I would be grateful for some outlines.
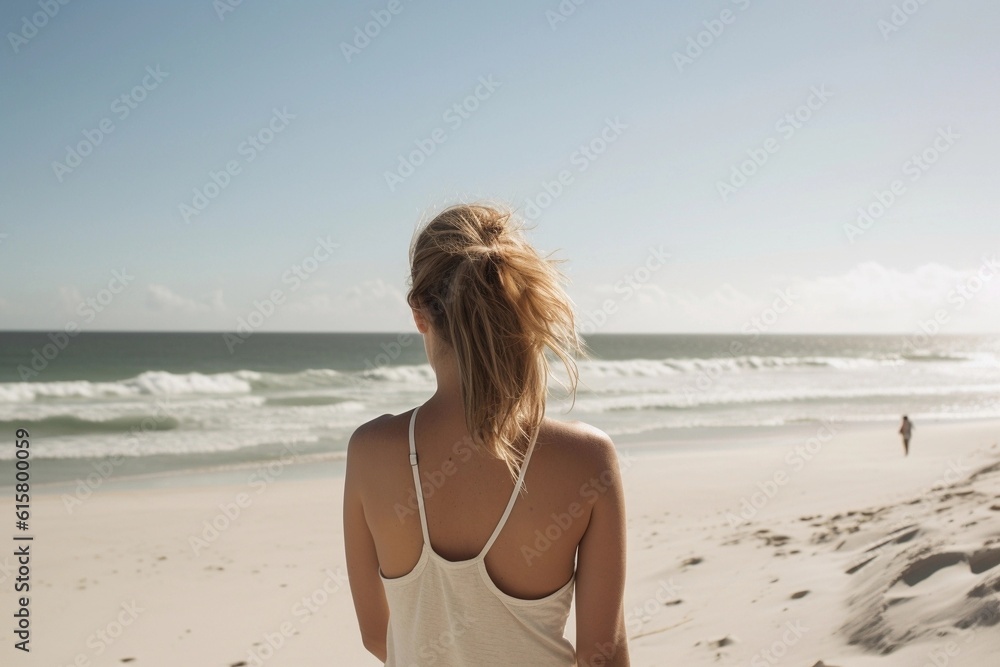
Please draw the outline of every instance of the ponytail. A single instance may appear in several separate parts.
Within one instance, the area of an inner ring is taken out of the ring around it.
[[[411,285],[406,301],[427,315],[437,336],[454,350],[459,371],[466,424],[474,442],[505,462],[514,476],[524,457],[516,443],[528,439],[544,418],[550,363],[547,355],[551,353],[567,368],[569,392],[574,393],[579,379],[574,357],[582,352],[571,303],[562,286],[564,279],[550,259],[544,258],[525,240],[520,226],[511,222],[511,214],[486,205],[459,205],[442,212],[418,231],[411,248]]]

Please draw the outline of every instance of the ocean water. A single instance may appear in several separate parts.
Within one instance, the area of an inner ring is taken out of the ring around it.
[[[349,435],[358,424],[383,413],[399,413],[427,399],[435,385],[419,336],[408,334],[255,334],[235,346],[220,333],[80,333],[61,348],[44,332],[4,332],[0,334],[0,427],[9,434],[19,427],[31,432],[34,468],[48,480],[68,479],[107,457],[116,457],[121,471],[136,473],[267,461],[288,450],[306,459],[342,459]],[[835,420],[854,423],[894,420],[906,412],[916,421],[1000,417],[1000,336],[826,336],[610,335],[588,336],[590,358],[580,361],[581,385],[572,409],[557,381],[552,383],[551,417],[589,421],[622,442],[662,439],[714,429],[750,428]],[[0,468],[9,467],[15,449],[0,447]]]

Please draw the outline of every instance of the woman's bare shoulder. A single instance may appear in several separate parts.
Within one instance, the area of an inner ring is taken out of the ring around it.
[[[589,468],[606,470],[617,458],[617,452],[612,438],[604,431],[592,425],[578,421],[563,421],[547,418],[544,424],[544,446],[550,449],[558,457],[566,461],[575,461]]]
[[[394,451],[397,447],[401,437],[406,437],[408,423],[409,411],[396,415],[387,413],[368,421],[358,426],[351,436],[348,445],[348,461],[366,467],[368,463],[377,464],[380,459],[390,455],[389,449]]]

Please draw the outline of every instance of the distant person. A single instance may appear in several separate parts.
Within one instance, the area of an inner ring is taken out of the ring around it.
[[[902,418],[902,422],[898,433],[902,436],[904,448],[904,456],[908,455],[909,444],[913,427],[912,423],[905,414]]]

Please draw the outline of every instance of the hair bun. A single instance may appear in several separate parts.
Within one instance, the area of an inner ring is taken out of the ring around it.
[[[503,215],[493,215],[481,219],[481,232],[484,243],[489,244],[494,242],[500,239],[506,235],[508,230],[507,225],[507,216]]]

